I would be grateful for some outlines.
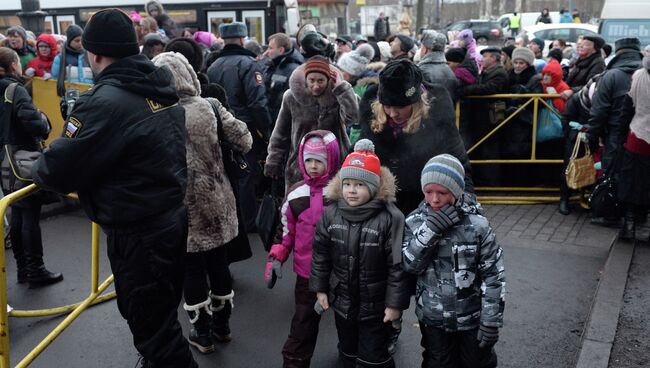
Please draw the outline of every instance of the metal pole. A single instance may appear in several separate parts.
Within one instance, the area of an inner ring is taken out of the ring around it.
[[[37,36],[44,32],[44,20],[47,15],[48,14],[40,9],[40,0],[21,0],[21,7],[22,11],[15,14],[20,18],[22,26],[26,29],[31,31]]]

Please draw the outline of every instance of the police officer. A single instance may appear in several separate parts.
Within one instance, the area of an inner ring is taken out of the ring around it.
[[[105,9],[94,14],[85,28],[82,41],[95,76],[95,86],[81,95],[65,124],[64,136],[54,141],[35,164],[32,171],[35,182],[41,187],[61,193],[77,192],[82,206],[91,219],[101,225],[107,236],[108,254],[115,280],[118,308],[131,329],[135,347],[143,357],[143,367],[198,367],[192,356],[177,319],[177,308],[181,298],[187,233],[187,218],[183,203],[186,180],[184,110],[179,106],[171,72],[165,68],[156,68],[145,56],[140,55],[136,35],[128,15],[117,9]]]
[[[255,229],[255,219],[257,211],[257,205],[255,197],[257,186],[261,177],[261,166],[259,162],[266,157],[266,148],[272,127],[272,123],[267,105],[266,89],[264,85],[263,74],[261,67],[256,61],[256,55],[243,47],[245,38],[248,33],[246,25],[240,22],[233,22],[219,25],[220,36],[224,40],[225,46],[214,63],[209,68],[207,72],[210,82],[219,84],[225,88],[230,105],[236,117],[246,123],[254,138],[253,147],[246,156],[250,169],[250,173],[240,181],[240,188],[243,216],[246,220],[246,228],[249,232]]]

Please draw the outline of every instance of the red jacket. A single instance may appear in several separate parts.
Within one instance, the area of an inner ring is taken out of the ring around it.
[[[51,68],[55,57],[58,53],[57,43],[55,37],[49,34],[42,34],[37,38],[37,57],[33,58],[27,65],[25,71],[30,68],[35,69],[34,76],[43,77],[45,73],[51,73]],[[45,42],[50,46],[51,50],[50,55],[46,56],[41,55],[38,46],[40,42]]]
[[[563,72],[560,64],[556,59],[551,59],[542,71],[542,84],[544,92],[548,93],[549,86],[555,89],[555,93],[560,94],[564,91],[570,88],[563,80]],[[565,107],[565,101],[559,97],[551,100],[555,108],[557,108],[560,113],[562,113]],[[544,83],[544,75],[551,75],[551,83]]]

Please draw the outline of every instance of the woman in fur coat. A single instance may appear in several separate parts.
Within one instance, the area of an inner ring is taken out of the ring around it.
[[[245,123],[235,118],[215,99],[204,99],[200,97],[200,83],[192,67],[181,53],[167,52],[154,57],[153,61],[156,66],[167,66],[172,72],[181,104],[185,109],[187,136],[186,144],[188,179],[185,201],[188,213],[188,237],[184,293],[185,301],[184,308],[188,313],[192,327],[189,338],[189,343],[203,353],[214,352],[214,339],[224,342],[231,340],[228,322],[231,312],[234,293],[224,245],[238,235],[238,225],[235,199],[230,182],[225,172],[219,141],[215,111],[219,113],[225,137],[220,138],[227,140],[233,148],[244,153],[251,149],[252,137]]]
[[[466,190],[475,200],[469,160],[465,148],[455,124],[453,104],[445,88],[435,88],[424,95],[422,85],[423,78],[420,69],[411,62],[400,60],[390,62],[379,75],[379,85],[369,87],[361,102],[361,131],[360,138],[370,139],[375,145],[375,151],[384,164],[395,174],[399,190],[397,194],[397,206],[405,215],[416,209],[423,197],[419,182],[419,174],[413,167],[423,167],[429,158],[442,153],[452,154],[462,162],[466,173]]]
[[[315,130],[328,130],[336,136],[340,151],[340,157],[346,157],[350,144],[346,130],[346,126],[356,123],[358,119],[358,105],[357,98],[350,84],[344,80],[343,76],[325,57],[315,56],[299,67],[293,72],[289,80],[290,89],[285,92],[279,114],[269,142],[268,153],[264,170],[265,176],[275,178],[285,177],[285,189],[303,179],[298,163],[298,150],[300,142],[306,133]]]

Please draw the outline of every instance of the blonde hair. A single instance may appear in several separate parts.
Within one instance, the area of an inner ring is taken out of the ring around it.
[[[402,131],[408,134],[412,134],[418,131],[421,125],[421,121],[427,117],[429,112],[430,106],[426,98],[425,94],[423,94],[420,101],[412,104],[412,112],[410,117],[407,122],[406,126]],[[376,99],[371,106],[373,114],[373,119],[371,123],[371,131],[376,134],[383,132],[387,123],[388,117],[385,112],[382,104]]]

